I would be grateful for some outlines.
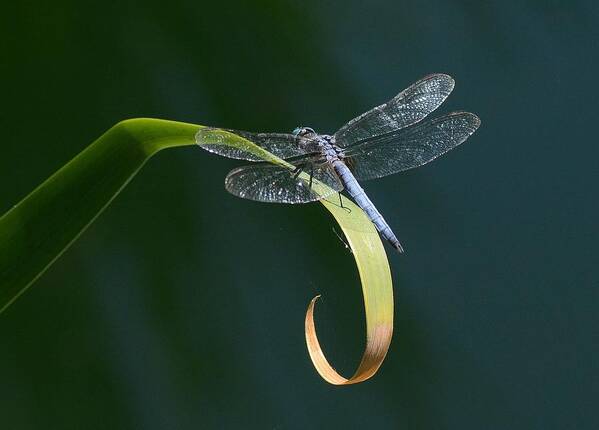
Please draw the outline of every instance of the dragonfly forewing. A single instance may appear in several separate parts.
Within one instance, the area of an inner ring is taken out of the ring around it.
[[[199,130],[196,136],[196,141],[200,147],[210,152],[230,158],[239,159],[256,162],[264,161],[264,154],[258,153],[252,144],[256,145],[260,147],[279,158],[283,159],[305,155],[308,153],[306,149],[314,146],[307,138],[284,133],[255,133],[237,130],[206,127]]]
[[[347,147],[361,140],[374,136],[382,135],[411,125],[420,121],[442,104],[454,88],[454,79],[444,74],[432,74],[416,82],[389,101],[366,112],[348,122],[335,133],[336,144],[341,147]]]

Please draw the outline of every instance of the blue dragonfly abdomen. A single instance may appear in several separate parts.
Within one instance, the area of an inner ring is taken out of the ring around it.
[[[342,182],[346,190],[357,204],[367,215],[383,238],[387,240],[396,250],[403,253],[403,248],[388,224],[372,202],[368,197],[365,192],[347,166],[344,162],[338,159],[332,162],[334,168]]]

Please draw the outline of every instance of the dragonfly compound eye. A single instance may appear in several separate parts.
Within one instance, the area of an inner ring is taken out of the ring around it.
[[[315,130],[309,127],[298,127],[294,129],[293,134],[294,136],[305,137],[312,134],[315,134]]]

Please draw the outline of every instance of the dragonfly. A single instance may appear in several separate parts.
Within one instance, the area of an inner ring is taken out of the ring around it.
[[[459,145],[477,130],[481,121],[475,114],[461,111],[453,112],[433,119],[425,118],[442,104],[453,90],[456,81],[447,74],[432,74],[419,80],[387,102],[364,113],[348,122],[332,135],[318,133],[311,127],[298,127],[291,133],[256,133],[231,129],[203,128],[197,132],[196,141],[203,149],[221,156],[250,161],[254,164],[233,169],[225,178],[225,189],[235,196],[262,202],[300,204],[326,199],[338,193],[341,202],[341,192],[345,190],[373,223],[380,235],[398,251],[403,252],[401,243],[358,182],[379,178],[422,166]],[[273,164],[245,148],[222,144],[222,138],[216,138],[217,132],[223,130],[247,140],[285,161],[287,165]],[[314,184],[325,184],[321,188]]]

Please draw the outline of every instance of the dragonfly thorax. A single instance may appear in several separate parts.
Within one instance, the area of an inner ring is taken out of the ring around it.
[[[332,162],[343,158],[343,151],[340,147],[335,144],[334,136],[326,135],[318,135],[318,144],[319,150],[326,158],[328,162]]]

